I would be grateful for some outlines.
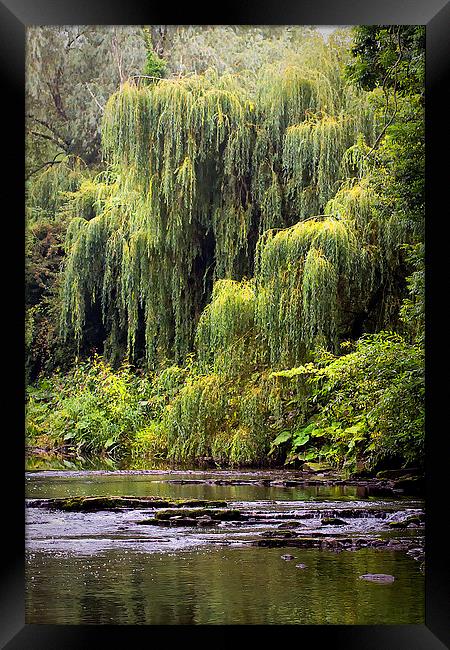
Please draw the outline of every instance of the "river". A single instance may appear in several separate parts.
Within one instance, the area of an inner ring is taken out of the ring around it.
[[[423,561],[424,527],[423,499],[373,490],[364,483],[347,484],[325,476],[306,481],[294,471],[108,470],[75,470],[27,471],[26,477],[26,622],[48,624],[370,624],[422,624],[424,620],[424,586]],[[65,497],[101,497],[105,496],[225,501],[225,508],[198,509],[169,508],[164,511],[145,503],[86,511],[61,509],[58,504]],[[392,575],[389,579],[373,581],[372,574]]]

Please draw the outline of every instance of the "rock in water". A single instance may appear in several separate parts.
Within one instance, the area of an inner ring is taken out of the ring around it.
[[[286,561],[295,559],[295,556],[287,554],[281,556],[281,559],[286,560]]]
[[[303,563],[300,563],[295,565],[297,569],[298,568],[303,569],[307,568],[307,565]]]
[[[299,522],[295,521],[289,521],[281,523],[276,527],[279,529],[287,529],[300,527],[301,525]]]
[[[378,583],[383,584],[389,584],[395,581],[395,577],[390,575],[384,574],[366,574],[359,576],[359,579]]]
[[[348,523],[341,519],[334,517],[325,517],[321,519],[321,524],[324,525],[333,525],[337,526],[348,525],[346,524]]]

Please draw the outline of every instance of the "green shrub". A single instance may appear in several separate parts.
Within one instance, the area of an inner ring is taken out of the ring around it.
[[[408,343],[400,335],[388,332],[381,333],[363,336],[354,345],[354,350],[339,357],[323,351],[316,353],[316,362],[285,372],[274,374],[294,377],[302,374],[307,377],[312,391],[309,401],[309,416],[300,427],[283,432],[273,441],[272,450],[283,445],[287,452],[287,462],[318,460],[327,460],[353,471],[360,459],[369,467],[394,459],[405,464],[423,465],[424,453],[424,355],[422,347]]]
[[[151,421],[148,426],[137,431],[131,446],[131,455],[133,460],[146,459],[152,459],[167,458],[168,448],[167,436],[160,422],[155,421]]]
[[[55,373],[50,379],[42,379],[33,387],[28,387],[28,399],[26,415],[26,428],[28,438],[36,442],[42,434],[53,442],[53,446],[65,445],[81,454],[106,452],[114,453],[127,447],[132,439],[135,431],[144,425],[146,417],[146,402],[142,399],[147,389],[148,381],[135,375],[129,365],[125,362],[115,373],[100,357],[96,356],[91,360],[77,364],[66,374]]]

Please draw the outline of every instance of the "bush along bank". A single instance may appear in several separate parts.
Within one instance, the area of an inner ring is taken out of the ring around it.
[[[310,362],[285,370],[273,371],[252,366],[247,373],[215,372],[206,373],[193,361],[184,367],[170,366],[158,373],[137,373],[127,362],[115,371],[99,356],[75,365],[71,371],[44,379],[28,389],[27,414],[27,444],[84,455],[107,454],[113,457],[130,456],[135,459],[158,460],[195,464],[208,458],[215,466],[275,466],[300,467],[304,464],[320,463],[352,473],[404,466],[422,467],[424,454],[423,355],[420,347],[409,344],[397,334],[383,333],[362,338],[340,357],[319,349]]]

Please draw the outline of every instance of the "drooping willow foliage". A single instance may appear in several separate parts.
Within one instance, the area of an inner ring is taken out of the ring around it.
[[[362,177],[350,178],[343,182],[339,191],[325,205],[325,214],[301,221],[286,229],[269,229],[258,241],[256,252],[255,281],[256,306],[255,321],[269,355],[269,362],[274,367],[284,367],[304,362],[310,350],[319,345],[338,351],[340,342],[346,338],[357,338],[362,332],[362,322],[369,322],[374,330],[390,327],[398,319],[400,302],[398,283],[402,246],[408,239],[402,216],[393,212],[386,217],[381,201],[371,182],[370,173]]]
[[[232,345],[217,352],[214,368],[204,375],[191,368],[185,377],[183,385],[170,397],[156,422],[152,423],[147,432],[143,434],[142,440],[151,454],[155,448],[164,457],[177,461],[194,461],[200,458],[208,458],[219,464],[234,465],[258,465],[266,458],[272,440],[281,423],[295,424],[305,416],[308,395],[304,378],[300,377],[287,381],[268,371],[257,371],[254,364],[254,356],[246,355],[243,347],[237,350]],[[243,361],[235,356],[234,352],[243,353]]]
[[[272,355],[285,333],[291,332],[283,345],[307,345],[318,335],[334,341],[338,330],[337,304],[351,287],[341,287],[342,274],[355,274],[362,263],[354,242],[354,234],[336,219],[308,221],[304,227],[295,223],[322,213],[342,181],[344,154],[361,134],[370,141],[375,124],[364,94],[342,81],[343,47],[337,43],[326,45],[314,38],[297,57],[266,69],[255,91],[237,75],[219,76],[213,73],[177,79],[163,79],[149,85],[129,82],[110,98],[104,113],[103,144],[109,177],[86,185],[78,192],[79,211],[68,232],[64,292],[63,329],[67,335],[72,331],[81,342],[90,319],[101,318],[106,351],[145,355],[150,366],[167,357],[179,361],[193,348],[196,323],[212,295],[213,281],[220,279],[239,281],[254,274],[255,250],[260,236],[257,292],[272,296],[264,308],[264,297],[256,297],[258,321]],[[209,334],[211,346],[217,344],[232,317],[223,309],[224,323],[214,322],[214,334]],[[263,235],[269,228],[293,228],[283,235]],[[205,348],[205,323],[211,312],[202,319],[199,336]],[[276,274],[287,274],[294,270],[286,285],[280,284]],[[295,269],[300,254],[305,256],[305,270]],[[291,304],[285,320],[283,297]],[[308,296],[314,295],[316,305],[308,305]],[[217,307],[218,289],[212,298]],[[71,202],[76,214],[77,198]],[[287,252],[292,242],[295,251]]]
[[[257,320],[269,350],[271,364],[275,366],[293,364],[305,358],[306,351],[316,343],[336,344],[340,322],[340,313],[351,298],[353,286],[364,269],[364,255],[360,249],[352,229],[346,222],[333,218],[307,220],[279,232],[267,231],[258,244],[257,273]]]
[[[26,189],[27,197],[26,204],[30,221],[41,219],[52,220],[63,211],[68,193],[76,192],[85,178],[89,175],[86,166],[82,160],[75,156],[67,156],[57,160],[37,175],[28,181]]]
[[[207,369],[212,366],[216,371],[231,374],[238,372],[242,373],[257,362],[257,344],[255,338],[255,294],[253,281],[245,281],[239,282],[225,279],[215,282],[211,302],[207,305],[199,320],[196,335],[196,347],[201,367]]]

